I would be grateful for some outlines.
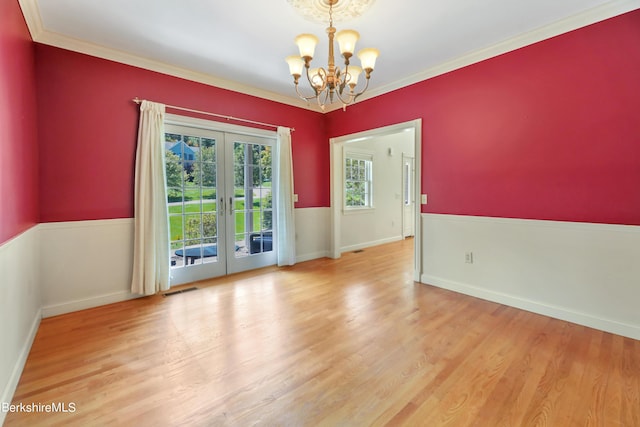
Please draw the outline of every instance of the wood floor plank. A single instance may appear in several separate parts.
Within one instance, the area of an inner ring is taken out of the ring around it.
[[[198,290],[168,297],[152,296],[42,320],[12,404],[75,403],[75,413],[8,412],[5,426],[177,426],[244,426],[248,425],[309,426],[512,426],[535,425],[640,426],[640,342],[413,282],[413,243],[412,239],[346,254],[339,260],[320,259],[284,268],[272,267],[197,283]]]

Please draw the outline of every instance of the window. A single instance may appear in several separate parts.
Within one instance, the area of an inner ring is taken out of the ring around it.
[[[344,189],[345,201],[345,208],[350,209],[373,208],[372,191],[372,172],[373,156],[367,154],[347,152],[345,155],[345,185]]]

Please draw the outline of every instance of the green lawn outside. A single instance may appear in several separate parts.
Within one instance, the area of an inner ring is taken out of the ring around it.
[[[183,218],[182,214],[184,208],[184,213],[200,213],[202,208],[202,212],[207,213],[216,212],[216,202],[206,202],[202,203],[190,203],[182,205],[173,205],[168,208],[169,213],[170,235],[171,241],[182,240],[183,236]],[[260,231],[260,210],[253,210],[254,231]],[[244,221],[238,221],[235,225],[235,234],[244,234]],[[244,200],[236,200],[234,204],[236,212],[244,210]],[[259,208],[261,199],[254,199],[254,208]]]

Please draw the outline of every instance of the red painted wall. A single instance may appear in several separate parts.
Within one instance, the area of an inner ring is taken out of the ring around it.
[[[298,207],[329,206],[328,169],[328,153],[324,127],[324,119],[321,114],[161,74],[44,45],[37,45],[36,50],[40,143],[40,221],[45,222],[133,217],[134,166],[138,119],[138,106],[131,101],[133,97],[264,122],[284,125],[296,128],[292,136],[295,190],[299,195]]]
[[[429,194],[429,205],[422,208],[425,212],[640,225],[640,118],[640,11],[636,11],[404,88],[325,116],[296,108],[47,46],[36,46],[40,143],[40,202],[41,222],[128,217],[133,214],[133,170],[138,112],[131,100],[133,96],[261,121],[287,124],[297,129],[293,136],[296,191],[301,196],[297,207],[329,206],[329,177],[328,138],[419,118],[423,118],[423,190]]]
[[[429,204],[423,207],[423,212],[640,225],[640,10],[631,12],[390,93],[329,114],[327,118],[328,137],[334,137],[419,118],[423,119],[423,192],[429,194]],[[385,66],[382,56],[379,66]]]
[[[36,112],[36,101],[33,45],[17,1],[0,1],[0,244],[26,230],[38,222],[38,199],[37,176],[38,172]]]

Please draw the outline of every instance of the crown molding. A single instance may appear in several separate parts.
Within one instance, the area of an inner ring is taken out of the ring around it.
[[[33,41],[37,41],[43,31],[42,21],[37,3],[37,0],[18,0],[25,20]]]
[[[321,113],[323,112],[317,105],[303,101],[296,97],[291,97],[245,85],[205,73],[198,72],[130,54],[125,52],[76,39],[56,33],[44,29],[36,0],[18,0],[33,41],[40,43],[153,71],[280,103]],[[357,102],[361,102],[428,79],[506,53],[622,14],[640,8],[640,0],[614,0],[605,4],[504,41],[466,54],[408,77],[369,91],[362,95]],[[325,113],[341,109],[341,104],[326,106]]]
[[[289,97],[277,93],[264,90],[207,74],[131,54],[120,50],[106,47],[70,37],[44,29],[36,0],[19,0],[20,5],[33,41],[39,43],[56,47],[149,70],[220,88],[229,90],[256,97],[322,113],[320,108],[312,104],[308,105],[305,101],[293,96]]]
[[[118,50],[101,46],[47,31],[43,31],[40,38],[37,42],[113,61],[160,73],[233,91],[260,98],[302,108],[315,109],[307,107],[304,101],[291,97],[245,85],[229,80],[217,77],[213,75],[171,65],[163,62],[142,57]]]

